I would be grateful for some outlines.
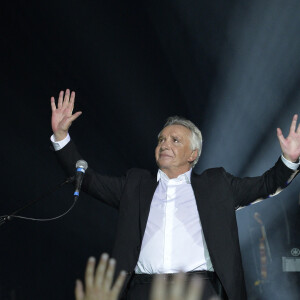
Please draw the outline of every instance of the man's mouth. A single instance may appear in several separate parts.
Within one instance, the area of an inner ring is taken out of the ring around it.
[[[160,153],[159,157],[172,157],[172,156],[165,153]]]

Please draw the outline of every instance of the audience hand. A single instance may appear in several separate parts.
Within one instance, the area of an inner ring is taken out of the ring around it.
[[[157,275],[154,279],[153,285],[151,289],[150,300],[199,300],[202,298],[203,288],[203,281],[198,277],[193,277],[187,285],[186,282],[186,276],[183,272],[175,275],[174,284],[168,284],[166,280],[161,275]],[[209,300],[219,300],[219,297],[213,297]]]
[[[112,287],[112,283],[115,270],[116,261],[113,259],[109,259],[108,254],[102,254],[102,255],[99,263],[95,271],[95,258],[90,258],[87,263],[85,275],[85,291],[83,285],[83,284],[80,280],[76,280],[75,295],[76,300],[117,300],[124,283],[126,276],[126,271],[121,271],[114,285]]]

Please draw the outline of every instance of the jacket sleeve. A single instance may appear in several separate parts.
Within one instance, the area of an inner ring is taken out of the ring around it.
[[[275,165],[270,169],[260,176],[254,177],[248,177],[242,178],[236,177],[228,173],[223,170],[223,174],[226,178],[230,185],[233,191],[235,208],[237,209],[240,207],[248,205],[255,202],[260,201],[266,198],[276,195],[282,191],[295,177],[298,174],[299,170],[292,170],[285,165],[280,158],[279,158]]]
[[[125,177],[119,177],[105,176],[95,172],[92,168],[88,167],[86,171],[82,185],[82,190],[87,193],[105,203],[115,208],[119,208],[122,193],[125,183]],[[77,150],[75,145],[72,140],[61,150],[55,151],[56,156],[60,164],[65,172],[68,176],[74,176],[76,163],[78,160],[83,159]]]

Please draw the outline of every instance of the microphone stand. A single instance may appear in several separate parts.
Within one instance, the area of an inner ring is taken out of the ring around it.
[[[40,197],[25,204],[25,205],[11,213],[10,215],[7,215],[0,217],[0,226],[7,222],[12,220],[14,216],[21,212],[27,208],[38,202],[42,200],[47,196],[49,196],[55,192],[57,190],[66,184],[73,182],[75,180],[75,176],[74,176],[67,178],[67,179],[53,187],[48,191],[45,193]]]

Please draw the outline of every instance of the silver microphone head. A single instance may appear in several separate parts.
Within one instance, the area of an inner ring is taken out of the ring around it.
[[[82,160],[78,160],[76,163],[76,169],[79,168],[81,168],[85,170],[88,168],[88,163],[86,161]]]

